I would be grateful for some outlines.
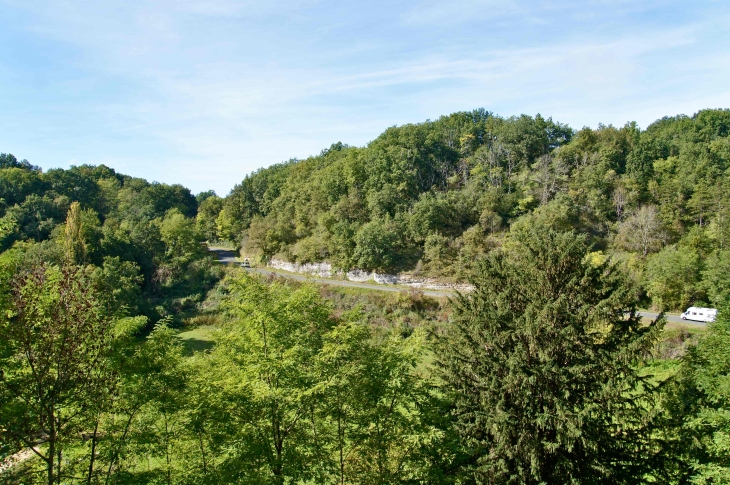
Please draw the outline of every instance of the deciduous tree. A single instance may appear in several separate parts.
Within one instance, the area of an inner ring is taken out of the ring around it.
[[[0,410],[3,426],[2,439],[11,441],[18,448],[31,448],[45,465],[47,485],[59,484],[64,481],[64,451],[84,432],[96,432],[87,428],[94,419],[89,419],[97,410],[96,405],[114,390],[116,378],[110,367],[109,359],[115,334],[112,320],[106,314],[98,296],[91,272],[89,268],[41,266],[15,277],[11,286],[7,312],[0,318],[0,332],[8,348],[1,362],[0,385],[4,398]]]

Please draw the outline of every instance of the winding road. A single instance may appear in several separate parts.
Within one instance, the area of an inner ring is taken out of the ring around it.
[[[406,290],[402,287],[365,283],[360,283],[342,280],[323,278],[309,276],[275,271],[267,269],[251,268],[250,271],[262,274],[268,275],[272,274],[300,281],[309,281],[321,284],[346,287],[369,289],[381,291],[397,292]],[[213,247],[209,247],[209,250],[217,255],[219,262],[226,264],[237,264],[236,253],[232,250]],[[667,322],[701,326],[705,327],[707,323],[682,320],[679,316],[664,314]],[[453,296],[454,291],[423,290],[423,293],[428,296],[441,298]],[[658,316],[658,313],[646,311],[639,311],[638,314],[645,318],[653,320]]]
[[[706,322],[701,322],[685,320],[682,320],[680,316],[665,314],[667,322],[684,324],[702,326],[702,327],[706,326]],[[640,311],[638,312],[643,318],[654,319],[658,316],[658,313],[651,312],[645,311]]]
[[[398,292],[407,290],[409,288],[403,287],[366,283],[361,283],[343,280],[324,278],[285,272],[281,272],[268,269],[254,268],[250,268],[249,271],[267,275],[275,275],[292,279],[299,281],[308,281],[321,284],[336,286],[366,289],[391,292]],[[209,247],[209,250],[217,255],[219,262],[226,264],[238,264],[235,251],[226,249],[213,247]],[[449,297],[454,295],[454,291],[427,290],[423,290],[423,294],[427,296],[439,298]]]

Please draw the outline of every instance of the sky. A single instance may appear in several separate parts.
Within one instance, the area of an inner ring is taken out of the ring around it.
[[[576,128],[635,121],[643,128],[665,115],[692,114],[703,108],[730,108],[730,2],[698,0],[502,0],[327,1],[147,0],[0,0],[0,149],[46,169],[85,164],[105,164],[122,173],[165,183],[181,183],[196,193],[211,189],[224,196],[251,171],[293,158],[304,159],[339,141],[362,147],[390,126],[421,122],[458,111],[484,108],[503,117],[538,113]]]

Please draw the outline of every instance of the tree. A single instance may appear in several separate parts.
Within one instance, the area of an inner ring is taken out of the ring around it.
[[[217,197],[217,195],[214,190],[210,190],[202,192],[201,192],[195,195],[195,198],[197,202],[199,208],[202,203],[207,199],[211,197]]]
[[[98,249],[101,229],[98,217],[93,209],[81,210],[81,205],[77,202],[72,202],[66,217],[66,225],[63,237],[63,241],[64,253],[69,264],[83,264],[88,262],[90,255]]]
[[[91,434],[88,458],[88,470],[84,481],[89,484],[142,483],[176,483],[178,468],[187,467],[189,456],[184,456],[185,450],[180,445],[186,407],[190,407],[187,392],[187,377],[181,364],[183,359],[181,342],[167,325],[169,318],[158,322],[147,338],[141,341],[137,333],[146,323],[145,317],[125,318],[125,325],[116,327],[115,332],[118,336],[115,343],[116,363],[119,380],[115,392],[111,393],[102,411],[89,420],[89,426],[99,431]],[[159,465],[150,470],[149,464],[151,459]],[[74,459],[81,462],[84,457],[77,454]]]
[[[143,278],[140,274],[139,268],[135,263],[127,261],[121,261],[119,257],[105,257],[102,266],[94,269],[94,279],[100,290],[100,300],[106,306],[106,310],[109,315],[124,316],[128,314],[135,314],[139,303],[140,292]]]
[[[730,301],[730,280],[727,278],[730,273],[730,250],[722,250],[714,253],[709,256],[702,274],[702,285],[711,303],[718,308],[727,301]]]
[[[80,204],[77,202],[73,202],[70,207],[68,213],[65,226],[64,249],[66,260],[71,264],[82,263],[86,261],[87,245],[82,233],[82,221]]]
[[[12,214],[7,214],[0,219],[0,247],[2,247],[2,244],[7,237],[14,233],[17,229],[17,222]]]
[[[536,191],[540,201],[540,205],[544,205],[548,203],[555,194],[559,191],[561,182],[565,177],[567,173],[567,167],[563,165],[559,159],[555,160],[549,155],[541,155],[532,166],[533,174],[533,180],[536,186]]]
[[[25,240],[33,239],[39,242],[48,238],[57,224],[63,221],[67,211],[69,201],[61,196],[55,200],[45,195],[42,197],[36,194],[30,194],[21,204],[13,206],[8,210],[7,214],[14,218],[18,225],[16,233],[17,239]]]
[[[322,344],[322,336],[334,323],[330,318],[330,308],[322,301],[314,288],[307,286],[294,290],[279,283],[267,285],[242,272],[228,281],[231,297],[225,303],[231,319],[200,375],[205,377],[200,384],[202,400],[218,420],[218,442],[214,449],[220,450],[221,458],[217,468],[222,475],[218,482],[274,484],[296,483],[300,480],[311,479],[321,483],[322,459],[315,428],[307,417],[311,411],[316,381],[313,377],[311,365]]]
[[[356,244],[353,256],[353,262],[359,269],[385,272],[394,270],[406,261],[407,242],[405,229],[399,220],[385,219],[376,219],[362,226],[353,238]]]
[[[225,281],[230,292],[224,303],[232,320],[217,334],[215,350],[196,361],[191,393],[199,403],[191,413],[191,427],[199,434],[200,450],[205,450],[209,458],[198,461],[208,479],[216,483],[280,484],[285,483],[409,483],[429,473],[428,451],[434,449],[441,434],[427,419],[434,410],[431,382],[416,375],[415,370],[423,355],[423,333],[415,332],[407,338],[395,333],[374,338],[371,328],[359,321],[360,311],[349,312],[340,319],[331,316],[331,306],[311,286],[293,287],[277,282],[267,284],[242,272]]]
[[[275,255],[286,243],[291,241],[291,226],[285,222],[282,222],[273,217],[265,217],[255,216],[252,220],[248,230],[247,237],[244,245],[246,249],[260,252],[265,259],[268,259]],[[226,213],[224,208],[218,219],[220,221]],[[221,226],[219,224],[219,233],[223,235],[220,231]]]
[[[413,372],[423,356],[423,334],[417,333],[405,339],[398,334],[382,340],[374,339],[370,329],[361,323],[344,321],[324,335],[322,347],[314,360],[314,371],[317,379],[316,417],[312,423],[319,432],[318,444],[330,452],[325,458],[334,480],[329,483],[409,483],[406,478],[422,478],[428,471],[428,461],[422,452],[443,436],[428,421],[428,414],[434,406],[434,396],[430,395],[431,383]]]
[[[429,269],[441,275],[444,274],[444,268],[450,264],[455,257],[455,250],[450,245],[451,241],[446,237],[438,233],[432,233],[425,238],[424,247],[424,259],[428,264]]]
[[[104,444],[107,477],[124,468],[128,473],[141,472],[140,475],[153,475],[155,482],[170,485],[181,482],[179,477],[188,466],[188,457],[183,456],[183,444],[185,440],[186,414],[193,404],[190,399],[186,369],[182,364],[182,346],[174,331],[168,327],[169,319],[163,319],[157,324],[144,343],[138,348],[125,369],[122,390],[127,393],[119,400],[105,422],[110,432],[109,440]],[[139,466],[139,462],[149,460],[153,456],[161,465],[151,473]]]
[[[217,241],[219,238],[216,221],[223,207],[223,200],[213,194],[200,201],[199,204],[197,219],[197,223],[203,235],[207,241]]]
[[[232,214],[224,206],[218,213],[215,220],[215,230],[218,238],[229,241],[236,241],[240,235],[236,230],[236,222]],[[204,217],[203,221],[205,221]]]
[[[628,250],[641,252],[645,258],[649,252],[658,250],[666,238],[665,234],[662,229],[657,210],[654,206],[645,205],[641,207],[633,214],[624,221],[619,227],[619,232],[617,236],[617,242]]]
[[[114,389],[115,377],[109,366],[109,360],[115,335],[113,323],[106,315],[100,302],[90,268],[48,266],[36,268],[29,272],[16,276],[11,286],[7,311],[0,322],[0,329],[9,351],[2,357],[0,377],[0,394],[6,397],[0,406],[0,415],[3,424],[2,439],[12,442],[17,448],[31,448],[45,465],[47,485],[60,484],[63,480],[64,450],[74,442],[82,431],[96,431],[87,429],[89,416],[97,411],[96,406]]]
[[[730,385],[728,378],[730,371],[730,308],[726,303],[721,309],[715,322],[709,325],[708,330],[695,347],[691,348],[682,360],[680,369],[667,388],[664,397],[663,407],[670,413],[672,428],[676,454],[680,461],[678,483],[709,484],[730,483],[730,417],[727,412],[730,407]]]
[[[643,483],[656,450],[645,425],[654,389],[647,379],[638,375],[636,368],[655,342],[661,326],[657,321],[646,327],[639,322],[634,291],[611,262],[593,263],[586,256],[585,237],[571,232],[559,233],[543,225],[516,234],[509,245],[480,262],[472,280],[476,290],[455,299],[453,323],[437,347],[438,368],[446,390],[453,395],[456,427],[473,454],[473,465],[466,470],[478,483],[506,484],[573,483]]]
[[[628,200],[628,192],[626,188],[621,184],[617,184],[612,196],[613,204],[615,208],[616,214],[618,221],[621,221],[624,210]]]
[[[42,175],[42,178],[49,188],[48,194],[54,199],[60,196],[66,198],[71,201],[79,202],[83,208],[97,208],[100,195],[100,187],[92,177],[73,168],[70,170],[56,169],[52,169]]]
[[[645,283],[648,296],[652,298],[652,303],[655,308],[663,310],[683,310],[701,296],[702,292],[699,284],[701,266],[699,257],[696,251],[686,247],[669,246],[653,256],[648,261],[645,274]]]
[[[26,170],[19,168],[0,168],[0,196],[8,206],[12,207],[13,205],[22,203],[29,194],[41,192],[47,188],[38,172]]]
[[[9,153],[0,153],[0,168],[22,168],[31,171],[40,171],[39,167],[32,165],[25,159],[19,162],[15,156]]]
[[[185,216],[178,209],[171,209],[159,223],[161,239],[165,243],[166,249],[166,256],[168,260],[179,266],[183,266],[193,260],[203,252],[201,244],[202,240],[202,236],[194,220]]]

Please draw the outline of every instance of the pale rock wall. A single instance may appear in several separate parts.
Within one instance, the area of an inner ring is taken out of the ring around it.
[[[442,282],[432,278],[423,278],[405,274],[386,274],[364,271],[356,269],[350,271],[343,275],[340,271],[334,271],[328,262],[300,264],[275,259],[268,262],[270,267],[295,273],[306,274],[323,278],[329,278],[336,277],[355,282],[362,282],[373,281],[379,284],[401,285],[410,286],[416,288],[435,290],[457,290],[465,293],[473,290],[473,286],[466,284],[457,284]]]

